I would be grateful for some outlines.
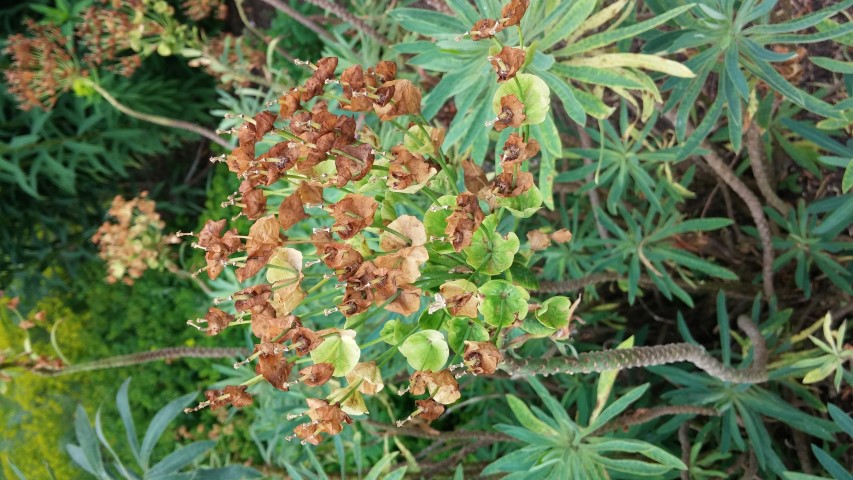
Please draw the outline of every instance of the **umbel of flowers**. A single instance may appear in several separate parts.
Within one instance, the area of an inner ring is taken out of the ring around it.
[[[113,283],[119,280],[131,286],[148,269],[160,269],[174,267],[166,254],[166,244],[179,242],[176,236],[164,236],[162,232],[165,224],[155,210],[155,202],[147,198],[147,192],[142,192],[139,196],[128,201],[119,196],[115,197],[108,212],[109,219],[102,224],[91,239],[99,248],[99,256],[106,261],[108,273],[107,282]]]
[[[508,273],[521,246],[517,235],[497,232],[505,211],[520,216],[531,216],[543,202],[525,162],[540,151],[526,126],[542,121],[548,107],[548,90],[538,78],[523,73],[524,49],[506,47],[490,58],[501,86],[494,102],[494,129],[515,129],[499,150],[499,171],[489,175],[472,163],[444,156],[442,127],[431,125],[420,115],[422,91],[410,81],[399,77],[396,64],[386,61],[367,67],[352,65],[338,73],[338,58],[322,58],[315,63],[298,62],[313,70],[309,79],[278,98],[278,112],[262,111],[227,133],[235,134],[239,145],[229,153],[211,160],[223,162],[241,180],[240,189],[226,200],[252,223],[246,235],[228,227],[226,220],[208,221],[193,243],[205,252],[206,266],[201,270],[214,280],[226,268],[233,268],[241,283],[262,274],[265,278],[221,301],[234,301],[236,316],[212,306],[205,317],[189,323],[211,335],[247,323],[258,340],[252,355],[234,367],[254,362],[257,376],[243,384],[205,392],[208,399],[195,408],[251,405],[247,386],[264,380],[282,391],[300,384],[315,388],[336,377],[341,385],[324,398],[308,399],[306,421],[294,429],[294,437],[316,445],[324,434],[337,435],[353,416],[368,413],[364,397],[384,389],[381,368],[397,353],[403,354],[414,371],[402,393],[418,396],[410,418],[432,421],[461,396],[457,378],[463,374],[487,375],[495,372],[502,358],[501,348],[507,329],[525,326],[530,293]],[[554,332],[568,325],[571,302],[558,296],[536,309],[536,333]],[[473,41],[518,24],[528,4],[527,0],[507,3],[501,19],[477,22],[469,34]],[[365,332],[368,318],[383,310],[398,316],[380,327],[379,337],[389,348],[375,358],[363,359],[359,340],[378,332]],[[398,129],[398,145],[381,145],[376,134],[355,117],[370,114]],[[294,311],[321,298],[327,308],[300,318]],[[316,226],[310,235],[293,233],[310,217]],[[447,366],[451,349],[461,361]],[[261,154],[262,145],[273,144]]]

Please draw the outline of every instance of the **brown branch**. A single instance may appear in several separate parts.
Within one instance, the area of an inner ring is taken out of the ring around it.
[[[765,158],[763,141],[761,137],[761,133],[757,124],[753,121],[747,131],[746,142],[751,168],[760,192],[769,204],[784,215],[788,215],[789,205],[779,198],[770,182],[768,173],[764,163]]]
[[[670,405],[650,408],[641,408],[615,419],[599,429],[596,433],[605,433],[617,430],[626,430],[631,427],[645,423],[663,416],[672,415],[682,415],[687,414],[691,415],[714,416],[719,416],[719,412],[715,408],[693,406],[689,405]]]
[[[384,431],[381,433],[398,436],[407,436],[416,438],[431,439],[436,439],[440,438],[444,441],[457,440],[457,439],[468,440],[472,439],[481,440],[489,440],[493,442],[503,442],[518,441],[514,438],[499,432],[477,431],[470,431],[458,430],[433,433],[416,427],[398,427],[392,424],[387,424],[372,420],[362,420],[360,423],[378,428]]]
[[[301,14],[290,6],[285,2],[281,0],[259,0],[273,7],[289,16],[324,39],[330,42],[334,42],[335,40],[333,36],[326,30],[322,28],[312,20]]]
[[[341,19],[349,23],[359,30],[367,34],[373,38],[383,46],[389,46],[388,40],[365,22],[351,13],[343,7],[330,0],[307,0],[307,2],[319,7],[331,13]]]
[[[768,300],[775,295],[773,283],[773,267],[774,255],[770,227],[764,214],[762,204],[757,197],[726,164],[713,147],[707,141],[703,141],[702,146],[707,152],[702,158],[714,171],[745,203],[756,225],[762,246],[762,272],[764,293]]]
[[[534,290],[539,293],[567,293],[582,289],[589,285],[600,283],[615,281],[621,279],[618,274],[611,272],[595,272],[581,278],[561,281],[539,281],[539,287]]]
[[[765,342],[759,330],[748,317],[740,315],[737,323],[753,342],[754,352],[753,366],[745,368],[737,368],[725,365],[710,354],[702,346],[688,343],[678,343],[650,346],[646,346],[581,353],[575,356],[563,356],[551,358],[534,358],[516,359],[506,356],[498,366],[513,378],[519,378],[530,375],[579,374],[655,366],[681,362],[689,362],[718,380],[736,383],[762,383],[767,381],[766,359],[767,353]]]
[[[593,214],[596,224],[597,231],[602,239],[608,239],[609,235],[606,229],[600,221],[598,212],[601,207],[601,201],[597,189],[591,188],[587,193],[592,209]],[[581,146],[586,149],[592,148],[591,139],[582,125],[577,125],[576,131],[578,132]],[[595,179],[593,174],[591,173],[584,178],[589,183],[594,183]],[[584,166],[591,165],[593,160],[585,157],[583,159]]]
[[[689,480],[689,475],[691,451],[692,449],[688,435],[689,422],[684,422],[679,426],[678,433],[678,438],[681,449],[681,461],[687,466],[686,470],[680,472],[680,476],[681,480]]]

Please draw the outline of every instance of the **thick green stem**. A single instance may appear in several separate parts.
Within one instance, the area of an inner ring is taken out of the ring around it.
[[[766,348],[764,340],[757,328],[747,317],[742,316],[737,319],[739,325],[747,334],[754,344],[754,362],[750,368],[738,369],[724,365],[712,356],[701,346],[685,343],[639,347],[582,353],[575,357],[569,357],[516,359],[506,358],[499,367],[514,377],[533,375],[574,374],[600,372],[661,365],[679,362],[689,362],[717,379],[734,383],[759,383],[767,381],[768,375],[766,368]]]
[[[109,103],[119,111],[133,118],[155,124],[168,127],[186,130],[200,135],[216,143],[226,149],[231,151],[232,147],[227,141],[218,136],[214,132],[193,123],[159,116],[136,111],[121,103],[102,87],[96,83],[92,82],[91,86]]]
[[[68,366],[59,370],[49,371],[41,371],[37,373],[48,376],[58,376],[90,371],[122,367],[163,360],[171,360],[185,358],[228,358],[245,356],[249,351],[243,348],[218,348],[196,347],[170,347],[152,351],[111,357],[98,360]]]

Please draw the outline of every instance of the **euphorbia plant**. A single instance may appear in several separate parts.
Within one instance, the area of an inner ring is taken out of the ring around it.
[[[578,302],[561,296],[530,301],[538,283],[528,264],[533,252],[549,241],[568,242],[572,234],[564,229],[548,235],[536,229],[523,237],[508,228],[511,217],[528,218],[540,209],[544,198],[527,166],[541,151],[529,128],[547,120],[551,94],[544,80],[525,71],[524,50],[505,49],[489,57],[499,86],[492,101],[494,118],[487,123],[497,131],[508,130],[496,145],[494,173],[462,158],[446,157],[443,127],[429,124],[421,114],[422,91],[410,81],[399,77],[395,63],[383,61],[372,67],[350,66],[337,75],[338,59],[330,56],[314,63],[298,61],[313,71],[307,81],[278,98],[279,112],[263,111],[229,131],[239,139],[236,149],[212,160],[224,163],[243,183],[224,204],[239,207],[251,223],[247,236],[226,227],[226,220],[208,221],[193,244],[205,251],[207,275],[214,280],[225,268],[236,267],[236,278],[253,284],[216,303],[233,301],[236,317],[214,306],[195,326],[211,335],[236,326],[249,325],[258,340],[253,353],[235,368],[257,361],[256,376],[240,385],[209,391],[199,407],[246,406],[253,402],[245,387],[265,380],[281,391],[300,383],[315,388],[335,378],[340,385],[324,398],[308,399],[308,421],[296,427],[293,434],[305,443],[319,444],[323,434],[336,435],[354,416],[368,413],[364,397],[384,389],[382,368],[399,353],[414,371],[401,392],[418,396],[411,414],[397,425],[416,417],[431,422],[462,395],[457,379],[464,375],[490,375],[500,366],[511,373],[583,372],[690,361],[709,372],[739,382],[762,381],[766,374],[761,366],[738,375],[718,363],[699,346],[682,344],[594,354],[545,364],[504,360],[507,348],[537,337],[565,337]],[[476,41],[490,38],[497,32],[518,26],[529,2],[515,0],[505,5],[498,20],[479,20],[468,34]],[[380,128],[384,122],[394,131],[384,143],[369,125]],[[748,329],[756,345],[761,337]],[[370,348],[384,341],[385,349]]]
[[[414,371],[406,390],[419,397],[409,418],[435,419],[462,395],[456,378],[465,374],[492,374],[502,359],[501,347],[508,329],[521,326],[528,314],[530,293],[515,277],[526,278],[520,238],[500,225],[503,218],[532,216],[543,200],[525,164],[539,153],[539,143],[530,137],[529,126],[543,121],[550,105],[548,88],[540,78],[523,72],[524,52],[508,50],[491,58],[500,87],[494,99],[494,129],[513,132],[498,150],[498,171],[488,175],[479,166],[444,156],[444,128],[430,124],[420,115],[422,92],[411,81],[398,77],[396,64],[387,61],[368,68],[353,64],[337,75],[338,59],[330,56],[313,63],[299,61],[313,72],[302,85],[281,95],[278,112],[262,111],[231,131],[239,139],[236,149],[217,158],[242,180],[239,190],[224,203],[239,207],[251,223],[247,236],[226,227],[226,220],[208,221],[192,244],[205,251],[206,272],[213,280],[226,268],[235,267],[237,279],[254,283],[223,301],[233,301],[237,316],[214,307],[194,325],[212,335],[247,323],[258,340],[254,353],[235,368],[256,361],[256,377],[242,385],[209,391],[200,407],[243,406],[252,403],[246,386],[264,380],[284,391],[301,382],[312,388],[338,377],[341,385],[324,399],[309,399],[307,415],[312,419],[293,431],[303,442],[318,443],[323,433],[336,435],[353,415],[368,413],[363,397],[383,389],[382,369],[396,353],[404,356]],[[544,304],[536,316],[540,329],[566,327],[573,303],[554,298]],[[508,3],[493,29],[516,28],[528,2]],[[386,122],[396,130],[393,144],[381,144],[369,126]],[[387,349],[366,359],[363,349],[382,340]],[[376,117],[360,126],[354,114]],[[448,366],[451,350],[459,362]]]

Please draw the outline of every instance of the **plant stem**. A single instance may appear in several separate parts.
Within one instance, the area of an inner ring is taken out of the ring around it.
[[[357,29],[367,34],[378,42],[381,46],[389,46],[388,40],[377,32],[375,29],[348,11],[343,7],[337,4],[332,0],[307,0],[308,2],[329,12],[341,19],[349,23]]]
[[[764,293],[769,301],[775,294],[773,283],[773,269],[774,255],[770,228],[763,211],[763,205],[757,197],[726,164],[713,147],[706,141],[702,141],[702,148],[708,152],[702,157],[711,168],[745,203],[756,225],[762,246],[762,272]]]
[[[247,349],[239,348],[179,347],[170,347],[162,349],[111,357],[68,366],[59,370],[49,371],[40,371],[36,373],[47,376],[58,376],[90,371],[122,367],[162,360],[169,360],[185,358],[227,358],[244,356],[248,353]]]
[[[765,167],[764,160],[765,155],[760,130],[754,120],[747,131],[747,140],[746,144],[751,167],[757,185],[762,195],[771,206],[783,214],[783,216],[787,216],[789,205],[779,198],[770,182],[768,173]]]
[[[96,83],[92,82],[91,86],[109,103],[119,111],[133,118],[155,124],[168,127],[186,130],[200,135],[214,142],[228,150],[232,149],[231,145],[212,131],[190,122],[182,121],[136,111],[121,103],[107,91],[102,87]]]
[[[271,6],[284,13],[315,33],[323,39],[330,42],[334,42],[335,40],[333,36],[326,30],[322,28],[316,23],[291,7],[286,2],[279,0],[261,0],[262,2]]]
[[[574,374],[600,372],[661,365],[679,362],[690,362],[710,375],[722,381],[737,383],[759,383],[767,381],[768,375],[766,368],[766,347],[763,336],[747,316],[739,316],[738,324],[747,334],[754,344],[754,359],[752,367],[739,369],[724,365],[706,351],[702,346],[685,343],[681,343],[582,353],[575,357],[558,357],[549,359],[531,358],[520,360],[505,358],[499,367],[515,378],[531,375]]]

